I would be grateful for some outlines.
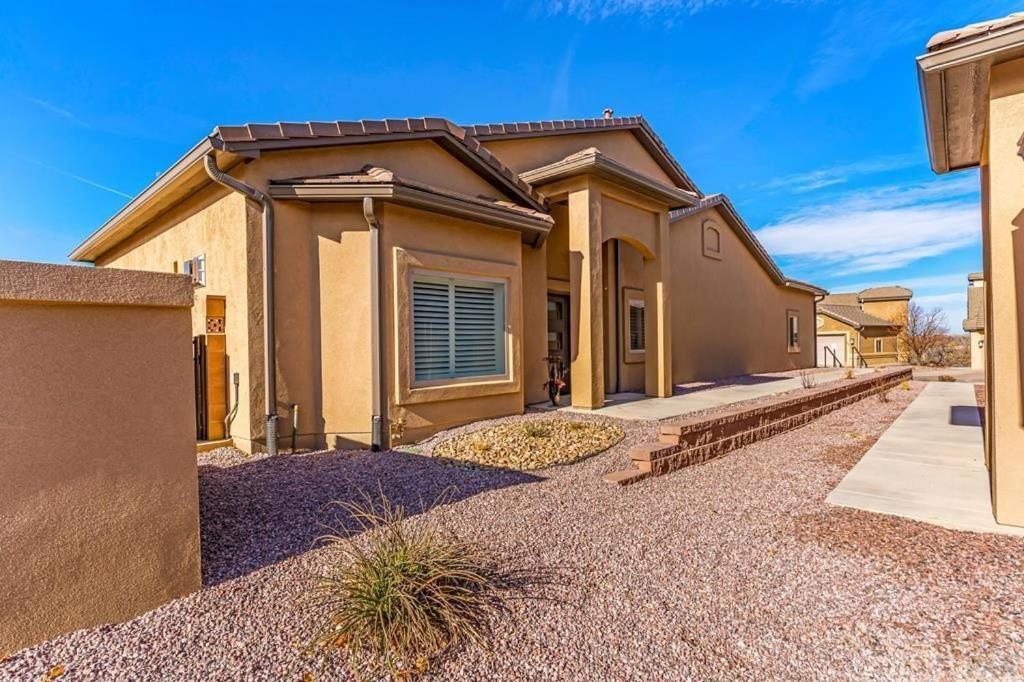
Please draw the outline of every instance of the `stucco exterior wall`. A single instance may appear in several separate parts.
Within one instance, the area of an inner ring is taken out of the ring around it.
[[[484,146],[507,166],[518,173],[537,168],[560,160],[578,151],[592,147],[600,149],[602,153],[645,175],[669,185],[675,184],[643,147],[631,132],[624,130],[610,130],[601,132],[564,134],[540,137],[516,138],[485,141]]]
[[[96,261],[96,266],[168,273],[181,270],[184,261],[199,255],[206,256],[206,285],[196,289],[196,303],[191,312],[191,335],[205,334],[206,296],[223,296],[225,300],[225,332],[227,375],[239,374],[239,405],[230,424],[229,434],[238,446],[248,451],[252,450],[252,439],[262,434],[260,401],[253,401],[253,391],[262,381],[262,357],[254,345],[262,348],[261,313],[255,318],[252,313],[260,310],[261,300],[259,215],[241,195],[210,185],[165,213]],[[225,397],[230,410],[234,395]]]
[[[983,370],[985,366],[985,336],[984,332],[973,331],[969,333],[970,355],[971,369]]]
[[[477,420],[522,413],[524,409],[523,372],[523,323],[522,242],[518,233],[472,222],[387,204],[381,214],[381,248],[385,255],[384,286],[386,341],[389,351],[386,363],[390,395],[390,420],[401,432],[395,434],[394,443],[413,442],[444,428]],[[411,323],[407,306],[409,293],[408,276],[413,271],[466,276],[484,276],[505,281],[507,295],[506,379],[493,381],[460,381],[428,391],[433,395],[412,396],[417,390],[415,384],[402,385],[403,363],[409,362],[408,350],[403,351],[401,335],[407,333]]]
[[[715,208],[674,222],[670,225],[672,250],[673,381],[677,383],[759,372],[776,371],[815,366],[815,314],[814,297],[811,293],[780,287],[774,283]],[[701,223],[710,218],[721,228],[722,260],[710,258],[703,254]],[[799,315],[800,352],[791,353],[787,349],[787,310],[796,310]]]
[[[986,145],[988,158],[982,160],[988,171],[983,174],[983,240],[986,280],[986,323],[988,358],[986,377],[988,385],[987,424],[990,431],[990,458],[994,512],[997,522],[1024,525],[1024,348],[1021,344],[1024,339],[1024,231],[1019,217],[1024,206],[1020,190],[1024,183],[1024,164],[1018,154],[1021,122],[1024,118],[1024,59],[992,66],[990,82],[990,103]]]
[[[12,651],[75,629],[129,619],[168,601],[200,588],[198,501],[190,343],[191,285],[181,276],[0,261],[0,382],[5,388],[0,394],[0,504],[0,651]]]

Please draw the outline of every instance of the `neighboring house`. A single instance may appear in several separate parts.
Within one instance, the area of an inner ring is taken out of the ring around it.
[[[907,355],[899,336],[906,319],[912,291],[898,285],[865,289],[857,293],[836,293],[825,296],[817,305],[817,320],[816,356],[818,366],[873,367],[907,362]]]
[[[609,392],[633,391],[668,397],[679,382],[814,365],[814,299],[825,291],[784,277],[724,196],[704,196],[641,116],[461,127],[443,119],[257,124],[218,127],[77,248],[71,258],[109,267],[190,272],[198,285],[194,321],[199,439],[231,438],[242,450],[275,449],[277,435],[302,447],[382,447],[415,440],[452,425],[523,412],[525,404],[544,401],[549,356],[567,361],[572,406],[600,408]]]
[[[985,353],[985,302],[984,279],[983,273],[977,272],[968,274],[967,316],[963,321],[963,330],[969,334],[971,366],[974,369],[983,369]]]
[[[1024,128],[1024,14],[1012,14],[1006,17],[940,33],[929,40],[926,53],[917,59],[930,162],[936,174],[970,168],[980,168],[982,245],[984,273],[985,391],[986,461],[989,467],[994,514],[997,522],[1024,525],[1024,387],[1024,355],[1021,344],[1024,333],[1024,235],[1021,227],[1024,208],[1024,161],[1022,157],[1021,132]]]

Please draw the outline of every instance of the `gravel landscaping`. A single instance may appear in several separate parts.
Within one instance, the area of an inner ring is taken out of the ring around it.
[[[444,503],[410,521],[434,520],[469,540],[486,542],[521,565],[555,569],[562,578],[545,599],[513,602],[510,617],[496,623],[491,651],[461,651],[439,665],[436,679],[557,679],[774,678],[801,679],[1014,678],[1024,675],[1024,541],[1018,538],[958,532],[907,520],[825,505],[824,497],[921,389],[917,382],[893,392],[889,403],[870,398],[829,414],[814,423],[703,464],[621,489],[601,482],[602,473],[625,467],[629,445],[651,439],[656,423],[617,421],[625,435],[613,448],[575,464],[534,473],[448,466],[426,455],[327,452],[269,459],[220,450],[200,458],[205,589],[123,624],[77,632],[18,653],[0,665],[0,679],[38,679],[54,665],[63,665],[68,679],[334,679],[344,676],[343,665],[304,654],[312,618],[297,602],[324,563],[324,550],[312,548],[324,525],[338,522],[327,503],[379,488],[414,512],[441,497]],[[513,424],[537,418],[527,416],[493,422]],[[455,429],[453,436],[488,426]],[[443,437],[423,446],[427,455]]]
[[[610,421],[553,419],[534,419],[525,421],[509,422],[447,437],[432,447],[431,453],[434,457],[463,464],[524,470],[540,469],[559,464],[569,464],[602,451],[621,440],[624,434],[623,429]]]

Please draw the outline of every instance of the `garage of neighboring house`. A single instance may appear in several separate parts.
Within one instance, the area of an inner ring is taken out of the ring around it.
[[[845,332],[818,332],[817,339],[816,359],[818,367],[833,367],[844,366],[847,362],[847,347],[849,343],[849,335]]]
[[[822,367],[872,367],[903,362],[899,348],[899,334],[901,325],[866,312],[856,305],[831,305],[818,303],[816,320],[817,334],[816,363]]]

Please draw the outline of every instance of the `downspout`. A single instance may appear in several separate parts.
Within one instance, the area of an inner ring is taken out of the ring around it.
[[[268,456],[276,456],[278,452],[277,442],[276,377],[274,281],[274,212],[271,198],[258,190],[237,180],[219,169],[214,155],[211,151],[204,158],[206,172],[213,181],[260,203],[262,210],[263,269],[262,274],[263,290],[264,342],[266,445]]]
[[[363,197],[363,213],[369,229],[370,251],[371,362],[372,390],[371,451],[378,451],[387,446],[385,435],[385,417],[386,411],[384,403],[383,380],[383,348],[382,317],[380,313],[381,283],[380,224],[375,212],[375,203],[373,197]]]

